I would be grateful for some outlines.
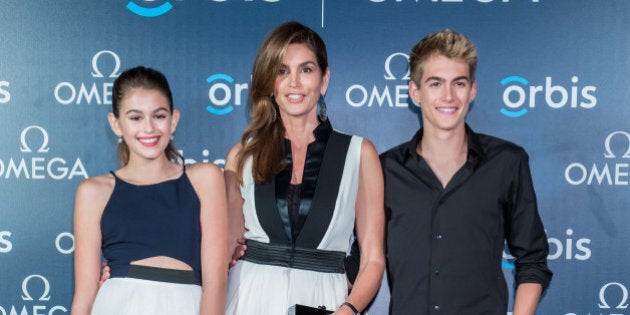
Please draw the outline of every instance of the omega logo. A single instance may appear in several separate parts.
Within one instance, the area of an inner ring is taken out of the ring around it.
[[[409,57],[407,54],[398,52],[398,53],[391,54],[386,60],[384,65],[385,71],[384,79],[389,80],[396,80],[397,78],[392,72],[391,67],[392,58],[399,56],[404,58],[405,60],[405,66],[407,65],[409,61]],[[409,80],[410,78],[410,73],[408,67],[406,67],[407,69],[406,73],[401,77],[401,80]]]
[[[591,185],[629,186],[630,165],[627,160],[620,159],[630,159],[630,132],[619,130],[610,133],[604,140],[604,151],[603,156],[607,159],[618,159],[616,160],[607,160],[602,163],[585,164],[580,162],[574,162],[568,165],[565,170],[565,178],[567,182],[572,185],[583,185],[581,184]]]
[[[120,76],[121,61],[118,55],[114,52],[110,50],[103,50],[96,53],[92,58],[91,64],[92,70],[91,74],[93,78],[98,79],[93,82],[71,82],[67,81],[61,82],[54,88],[54,97],[59,104],[65,105],[74,104],[79,105],[84,104],[111,105],[112,89],[114,83],[109,80]],[[111,67],[111,72],[107,71],[103,72],[102,68]],[[107,78],[102,81],[101,78]]]
[[[49,135],[46,129],[40,126],[32,125],[23,129],[20,134],[20,151],[25,154],[19,158],[10,157],[6,160],[0,158],[0,178],[8,179],[11,178],[19,179],[21,178],[39,180],[49,179],[58,180],[66,179],[70,180],[77,176],[87,178],[88,175],[82,162],[78,156],[74,161],[58,156],[49,156]]]
[[[22,299],[25,301],[33,301],[33,298],[30,293],[32,293],[28,290],[30,281],[35,278],[40,279],[44,286],[43,291],[38,299],[40,301],[50,301],[50,284],[44,276],[40,275],[30,275],[23,280],[22,285],[22,293],[23,291]]]
[[[346,102],[351,106],[356,108],[363,107],[375,107],[380,108],[384,107],[391,108],[407,108],[409,99],[408,94],[408,88],[407,81],[410,77],[408,62],[409,57],[406,53],[397,52],[388,56],[384,63],[384,79],[388,81],[401,80],[400,85],[398,82],[389,84],[384,84],[368,83],[365,85],[360,83],[354,84],[347,88],[345,95]],[[397,71],[393,71],[392,70],[394,59],[403,59],[402,67],[395,67]]]
[[[615,131],[608,135],[606,139],[604,144],[605,146],[605,151],[604,156],[607,158],[616,158],[617,156],[613,151],[611,148],[611,142],[612,138],[618,135],[619,135],[623,138],[624,135],[627,145],[626,151],[622,156],[622,158],[630,158],[630,134],[629,132],[621,131]]]
[[[42,126],[33,125],[24,129],[21,133],[20,138],[21,142],[21,146],[20,150],[24,153],[29,153],[33,152],[28,144],[27,145],[26,136],[29,131],[33,129],[39,130],[43,137],[41,145],[37,151],[37,153],[46,153],[49,151],[48,142],[49,137],[47,132]]]
[[[104,77],[98,66],[98,61],[100,57],[104,54],[108,54],[113,58],[114,62],[114,67],[111,73],[109,74],[108,78],[117,78],[120,74],[119,72],[121,64],[119,56],[115,52],[108,50],[104,50],[95,54],[92,59],[92,70],[93,68],[92,76],[96,78],[100,78]]]
[[[618,288],[621,292],[621,299],[615,307],[615,309],[628,309],[628,290],[623,284],[615,282],[610,282],[612,283],[608,283],[601,288],[599,294],[600,303],[597,305],[602,309],[610,309],[611,307],[608,302],[606,298],[606,293],[610,287],[614,287]],[[615,305],[615,303],[612,304]]]

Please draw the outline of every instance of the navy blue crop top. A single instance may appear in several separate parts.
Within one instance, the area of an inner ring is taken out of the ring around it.
[[[158,256],[165,256],[177,259],[188,264],[193,270],[198,281],[201,281],[201,264],[200,253],[201,237],[200,214],[200,201],[185,172],[179,178],[151,185],[133,185],[122,180],[111,172],[115,179],[115,187],[103,212],[100,224],[102,236],[102,252],[111,269],[111,277],[126,277],[130,262],[142,259]]]

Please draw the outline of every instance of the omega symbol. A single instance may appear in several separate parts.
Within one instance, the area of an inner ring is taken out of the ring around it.
[[[30,275],[23,280],[22,285],[22,293],[23,291],[22,299],[25,301],[33,301],[33,298],[30,293],[28,289],[30,281],[35,278],[40,279],[44,286],[43,291],[41,295],[38,299],[40,301],[50,301],[50,284],[44,276],[40,275]]]
[[[611,139],[615,136],[620,134],[622,139],[624,135],[625,136],[626,144],[627,146],[626,151],[623,155],[622,158],[630,158],[630,134],[629,132],[621,131],[615,131],[608,135],[606,139],[604,144],[605,146],[605,151],[604,156],[607,158],[616,158],[617,156],[613,151],[611,148]]]
[[[37,149],[37,153],[46,153],[49,151],[48,142],[49,137],[47,132],[42,126],[33,125],[24,129],[21,133],[20,139],[21,141],[21,146],[20,151],[26,153],[31,153],[32,151],[26,140],[26,135],[30,130],[35,129],[39,131],[43,135],[41,146]]]
[[[93,72],[91,73],[93,77],[98,78],[102,78],[104,77],[98,66],[98,61],[100,57],[104,54],[108,54],[113,58],[114,62],[114,67],[112,71],[108,77],[111,78],[116,78],[121,74],[117,72],[121,69],[120,68],[121,64],[119,56],[115,52],[108,50],[104,50],[95,54],[92,59],[92,66]]]
[[[409,60],[409,56],[407,54],[398,52],[398,53],[391,54],[386,60],[384,65],[385,71],[384,79],[389,80],[395,80],[398,78],[392,73],[391,68],[391,63],[393,58],[399,56],[404,57],[405,59],[405,65],[407,65]],[[407,68],[406,72],[401,78],[401,80],[409,80],[410,78],[410,73],[408,67]]]
[[[619,302],[615,307],[615,309],[628,309],[628,290],[623,284],[615,282],[610,282],[612,283],[608,283],[601,288],[599,294],[600,303],[597,305],[602,309],[610,309],[611,307],[606,299],[606,293],[611,286],[615,286],[621,290],[621,298]]]

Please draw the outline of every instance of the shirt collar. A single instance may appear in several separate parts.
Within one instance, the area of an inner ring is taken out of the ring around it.
[[[328,140],[333,130],[332,126],[328,118],[324,121],[319,120],[319,122],[318,126],[314,129],[313,134],[315,138],[315,142],[322,143],[327,143]],[[286,138],[284,138],[285,144],[285,146],[290,146],[290,140]]]
[[[320,124],[314,129],[313,133],[315,138],[317,142],[327,142],[333,130],[332,126],[328,118],[324,121],[320,121]]]

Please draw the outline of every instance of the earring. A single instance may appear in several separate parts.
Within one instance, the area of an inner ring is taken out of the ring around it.
[[[318,116],[321,122],[328,120],[327,119],[327,106],[324,99],[324,96],[320,94],[320,97],[318,101]]]
[[[118,137],[117,142],[119,144],[123,142],[123,141],[122,137]]]

